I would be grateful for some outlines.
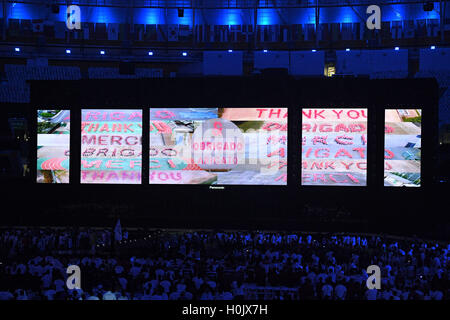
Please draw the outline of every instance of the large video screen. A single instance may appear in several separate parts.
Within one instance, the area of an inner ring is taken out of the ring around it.
[[[70,142],[70,110],[37,110],[37,175],[36,179],[37,183],[69,183],[69,164]]]
[[[334,109],[304,109],[302,111],[302,185],[337,186],[366,186],[367,132],[367,122],[368,118],[367,109],[356,108]]]
[[[393,109],[391,110],[385,110],[385,159],[384,186],[396,186],[419,187],[421,184],[421,125],[422,109]]]
[[[287,185],[287,108],[150,108],[150,155],[149,180],[151,184],[198,184],[221,185]]]
[[[81,138],[81,183],[122,184],[141,184],[142,150],[142,110],[138,110],[126,109],[122,110],[90,109],[82,109]]]

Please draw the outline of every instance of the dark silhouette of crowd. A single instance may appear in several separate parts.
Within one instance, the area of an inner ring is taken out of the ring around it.
[[[450,244],[440,242],[372,235],[328,234],[311,234],[287,232],[237,231],[121,230],[84,228],[0,228],[0,300],[241,300],[245,299],[308,300],[450,300]],[[369,265],[378,265],[381,270],[381,289],[367,289],[366,282],[368,277],[366,270]],[[78,265],[81,271],[81,288],[69,289],[66,283],[68,275],[66,271],[69,265]]]

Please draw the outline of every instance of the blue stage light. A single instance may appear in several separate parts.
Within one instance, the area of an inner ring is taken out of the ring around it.
[[[351,50],[348,48],[345,50],[348,52]]]
[[[269,51],[265,49],[264,48],[263,52],[266,53]]]
[[[395,51],[398,51],[399,49],[399,47],[395,47]]]
[[[16,47],[15,50],[15,52],[19,52],[22,50],[18,47]]]
[[[229,48],[228,52],[231,53],[234,51],[230,49]]]
[[[183,56],[187,56],[187,52],[183,52],[182,55]]]
[[[153,52],[151,51],[149,51],[148,54],[149,56],[153,56]]]
[[[312,52],[316,52],[317,50],[316,49],[312,49]]]
[[[430,47],[431,50],[435,50],[436,49],[436,45],[435,47],[434,45]]]
[[[103,51],[102,49],[100,52],[101,55],[104,55],[105,53],[104,49]]]
[[[70,49],[66,49],[66,54],[71,54],[71,50]]]

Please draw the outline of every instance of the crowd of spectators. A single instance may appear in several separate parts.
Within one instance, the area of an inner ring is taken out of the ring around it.
[[[122,230],[119,239],[113,229],[43,228],[0,228],[0,300],[229,300],[258,299],[357,300],[450,300],[450,244],[438,242],[370,235],[315,234],[253,231],[198,231]],[[368,277],[366,270],[369,265],[378,265],[381,269],[381,289],[367,289],[366,282]],[[78,265],[81,270],[81,289],[68,289],[66,282],[68,275],[65,271],[69,265]]]

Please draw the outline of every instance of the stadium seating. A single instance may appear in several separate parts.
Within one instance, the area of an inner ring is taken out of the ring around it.
[[[30,86],[23,81],[9,81],[4,83],[0,84],[0,102],[15,103],[29,103],[30,99]]]
[[[439,85],[442,94],[439,99],[439,125],[445,123],[444,119],[450,119],[450,89],[449,91],[450,83],[450,74],[448,71],[428,70],[424,70],[416,73],[415,78],[435,78]]]
[[[398,79],[407,78],[408,74],[408,72],[406,71],[397,71],[399,72],[393,71],[384,71],[382,72],[374,72],[370,74],[370,78],[373,79]]]
[[[5,64],[5,80],[0,86],[0,102],[15,103],[28,103],[30,100],[30,85],[25,81],[30,80],[80,80],[82,77],[79,66],[43,66],[27,65]],[[119,73],[119,68],[97,67],[92,67],[88,69],[88,75],[89,79],[127,79],[150,78],[158,78],[163,77],[163,70],[150,68],[135,68],[135,75],[124,75]]]
[[[163,72],[162,69],[138,68],[135,69],[135,74],[130,75],[124,74],[119,74],[119,68],[103,67],[92,67],[88,69],[89,79],[126,79],[149,78],[159,78],[163,76]]]
[[[6,76],[8,80],[73,80],[77,80],[81,79],[81,75],[79,67],[51,66],[37,66],[19,65],[5,64],[5,70]]]
[[[408,50],[403,49],[404,50],[353,50],[348,52],[346,51],[336,51],[336,74],[370,75],[373,78],[403,78],[407,76],[408,72]]]
[[[415,77],[418,78],[436,78],[441,88],[442,87],[446,87],[450,86],[450,74],[448,71],[444,71],[424,70],[425,71],[420,71],[416,73]]]

